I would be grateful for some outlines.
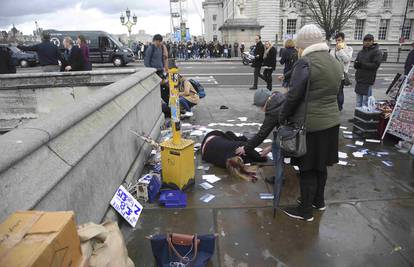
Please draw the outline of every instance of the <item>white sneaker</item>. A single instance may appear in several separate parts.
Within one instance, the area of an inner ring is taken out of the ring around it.
[[[182,115],[185,117],[192,117],[194,115],[193,112],[187,112]]]

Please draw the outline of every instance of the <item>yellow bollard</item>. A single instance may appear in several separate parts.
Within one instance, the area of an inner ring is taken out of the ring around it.
[[[176,186],[181,190],[195,183],[194,177],[195,175],[194,152],[194,143],[192,140],[182,139],[181,134],[180,109],[179,100],[179,90],[178,86],[179,82],[179,77],[178,70],[174,63],[169,69],[168,75],[170,90],[170,96],[169,105],[171,112],[171,118],[173,137],[160,144],[161,148],[162,178],[164,183]]]

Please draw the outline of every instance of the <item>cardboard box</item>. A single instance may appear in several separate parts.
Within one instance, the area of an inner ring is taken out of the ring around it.
[[[0,226],[0,267],[44,267],[48,266],[55,267],[62,267],[77,266],[81,257],[81,250],[79,237],[77,233],[76,225],[73,212],[52,212],[30,211],[20,211],[13,214],[6,219]]]

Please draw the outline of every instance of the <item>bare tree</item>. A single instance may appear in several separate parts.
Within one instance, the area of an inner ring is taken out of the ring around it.
[[[304,15],[309,18],[321,27],[325,32],[326,40],[330,40],[333,35],[337,32],[342,30],[349,19],[355,15],[360,9],[365,8],[370,0],[297,0],[302,7]]]

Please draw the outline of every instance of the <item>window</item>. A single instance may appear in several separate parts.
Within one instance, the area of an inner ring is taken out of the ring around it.
[[[403,30],[403,35],[404,39],[408,40],[411,39],[411,32],[412,28],[413,20],[408,20],[408,18],[405,22],[405,24]]]
[[[408,0],[408,7],[414,7],[414,0]]]
[[[380,22],[378,35],[378,39],[381,40],[386,40],[387,38],[387,34],[389,26],[389,20],[387,19],[381,19]]]
[[[212,17],[213,21],[216,21],[217,19],[217,15],[213,15]]]
[[[354,39],[357,40],[362,40],[364,31],[365,24],[365,20],[363,19],[357,19],[356,21],[354,35]]]
[[[391,6],[391,0],[384,0],[383,5],[383,7],[388,8],[392,7]]]
[[[217,24],[213,24],[213,31],[216,31],[217,29]]]
[[[296,34],[296,24],[297,20],[295,19],[288,19],[287,22],[287,34],[294,35],[292,34]]]
[[[284,0],[280,0],[280,8],[283,8],[285,3],[284,4]]]
[[[218,38],[217,35],[213,35],[213,41],[216,42]]]

